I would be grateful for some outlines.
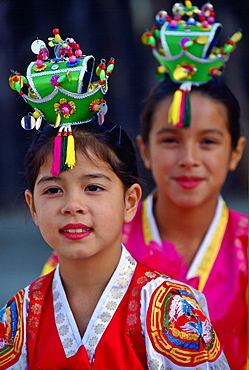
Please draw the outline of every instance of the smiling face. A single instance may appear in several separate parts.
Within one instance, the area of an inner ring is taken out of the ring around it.
[[[136,212],[137,204],[141,195],[141,190],[139,184],[134,184],[125,191],[123,184],[107,163],[92,155],[90,159],[78,151],[76,166],[72,169],[61,173],[57,179],[50,174],[51,164],[50,156],[41,167],[35,183],[34,192],[26,191],[26,200],[30,208],[34,222],[39,228],[44,239],[61,257],[72,259],[82,259],[91,257],[101,252],[110,253],[120,247],[122,226],[124,221],[130,221]]]
[[[168,112],[171,102],[170,97],[162,101],[158,106],[154,115],[153,124],[149,136],[149,141],[147,145],[143,143],[141,137],[137,140],[146,168],[151,169],[158,189],[158,197],[162,199],[165,205],[170,206],[170,204],[178,207],[189,208],[201,206],[206,202],[212,201],[216,204],[218,195],[229,171],[235,169],[241,157],[245,143],[245,139],[241,137],[236,148],[232,150],[231,141],[231,136],[228,130],[227,113],[225,106],[204,95],[196,93],[191,93],[191,126],[188,128],[179,128],[168,124]]]

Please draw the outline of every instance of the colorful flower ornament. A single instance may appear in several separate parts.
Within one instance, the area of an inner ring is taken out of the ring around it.
[[[34,112],[22,118],[21,123],[22,127],[29,130],[33,128],[40,129],[42,119],[44,119],[51,125],[59,129],[54,144],[54,156],[51,172],[55,177],[61,172],[73,167],[75,164],[75,154],[74,141],[71,126],[90,122],[97,115],[99,125],[103,123],[105,115],[107,111],[107,105],[103,97],[108,92],[108,79],[114,68],[115,63],[114,58],[110,58],[108,63],[102,58],[96,69],[96,74],[100,80],[92,83],[92,79],[95,59],[92,55],[84,55],[79,44],[72,38],[67,38],[62,40],[59,29],[53,29],[53,37],[49,38],[49,46],[54,48],[55,57],[49,59],[49,52],[45,43],[41,40],[36,40],[31,44],[31,49],[37,56],[36,61],[31,62],[27,68],[26,77],[13,70],[9,78],[10,87],[15,90],[23,97],[26,102],[34,108]]]
[[[180,127],[189,127],[191,116],[190,118],[189,94],[193,85],[198,86],[205,83],[218,76],[222,73],[226,62],[228,61],[230,53],[235,49],[237,42],[242,38],[242,33],[238,31],[221,47],[216,46],[217,41],[222,28],[221,24],[215,22],[215,12],[211,3],[204,4],[201,9],[192,5],[192,1],[185,1],[185,3],[175,3],[172,9],[173,16],[171,18],[166,11],[162,10],[157,13],[155,20],[157,25],[147,32],[142,35],[142,42],[147,45],[151,46],[153,54],[159,63],[157,74],[158,79],[163,78],[166,72],[174,82],[181,84],[179,88],[174,95],[173,103],[169,112],[169,122]]]

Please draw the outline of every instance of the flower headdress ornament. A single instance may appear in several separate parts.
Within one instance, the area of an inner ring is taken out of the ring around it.
[[[172,10],[173,15],[171,18],[166,11],[162,10],[158,12],[155,18],[156,24],[149,32],[145,32],[142,36],[142,42],[147,45],[151,46],[153,54],[161,66],[157,70],[159,76],[168,73],[171,79],[175,82],[180,84],[179,89],[175,92],[172,104],[169,113],[169,123],[181,127],[188,127],[190,124],[190,93],[192,85],[198,86],[205,83],[218,76],[222,73],[225,65],[229,58],[230,53],[235,50],[236,44],[242,37],[241,31],[237,32],[226,41],[223,47],[217,47],[216,44],[222,28],[221,24],[215,22],[215,12],[212,4],[208,2],[200,8],[192,5],[192,1],[185,1],[185,4],[179,3],[174,4]]]
[[[107,111],[107,105],[103,97],[106,93],[108,89],[108,79],[114,68],[114,58],[110,58],[108,64],[103,58],[96,69],[96,74],[100,79],[96,82],[92,82],[94,64],[95,58],[91,55],[84,55],[78,43],[72,38],[67,38],[62,40],[59,29],[53,29],[53,37],[49,38],[49,46],[54,48],[54,57],[50,59],[48,49],[43,41],[38,39],[33,42],[31,46],[33,53],[37,55],[36,61],[31,62],[27,68],[26,77],[17,72],[13,71],[9,78],[10,87],[15,90],[23,97],[26,102],[34,108],[34,112],[22,118],[21,123],[22,127],[28,130],[35,128],[39,130],[43,118],[51,125],[58,129],[58,132],[54,142],[54,154],[51,172],[55,177],[61,172],[73,167],[75,164],[75,154],[74,141],[71,126],[85,123],[90,121],[97,116],[99,124],[103,124],[104,116]]]

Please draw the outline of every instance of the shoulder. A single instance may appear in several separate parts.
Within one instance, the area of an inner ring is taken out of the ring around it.
[[[161,355],[165,356],[178,366],[194,367],[205,363],[215,361],[220,357],[222,352],[219,341],[213,328],[205,312],[206,304],[203,294],[199,293],[187,285],[165,277],[162,277],[150,283],[151,287],[148,286],[149,298],[147,303],[146,316],[146,331],[151,344],[155,351]]]
[[[0,312],[0,369],[6,369],[13,365],[19,358],[21,354],[20,348],[22,347],[24,340],[24,332],[25,330],[23,312],[24,314],[25,294],[29,288],[27,287],[16,294],[3,308]]]
[[[10,368],[18,363],[25,364],[26,362],[26,343],[27,338],[26,328],[27,330],[26,321],[27,315],[31,307],[32,312],[32,300],[35,300],[36,306],[42,304],[42,300],[44,297],[44,291],[52,279],[53,275],[53,272],[36,280],[16,294],[0,311],[0,367],[2,370]]]
[[[229,210],[229,222],[233,224],[234,226],[239,227],[244,230],[247,231],[248,231],[249,217],[249,216],[243,213],[230,209]]]

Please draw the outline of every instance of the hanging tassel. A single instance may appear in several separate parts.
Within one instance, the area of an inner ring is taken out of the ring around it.
[[[75,145],[74,138],[72,134],[71,128],[72,127],[68,126],[68,130],[67,135],[68,133],[67,145],[66,162],[65,161],[66,165],[70,168],[73,168],[76,162],[75,155]]]
[[[168,122],[178,127],[189,127],[190,125],[191,118],[190,105],[191,82],[184,82],[174,94],[172,103],[169,109],[168,118]]]
[[[61,172],[65,171],[69,168],[68,167],[66,163],[67,144],[68,140],[68,135],[66,134],[65,133],[62,137],[62,145],[61,162]]]
[[[62,138],[62,134],[61,130],[59,130],[57,135],[54,140],[54,141],[53,160],[52,165],[50,172],[53,176],[58,176],[60,172],[61,156],[61,150]]]
[[[185,108],[184,115],[183,126],[185,127],[189,127],[190,125],[191,119],[191,115],[190,98],[190,90],[186,91],[184,95],[185,95]]]
[[[168,117],[168,122],[176,126],[179,122],[180,118],[180,109],[182,97],[182,92],[179,88],[174,94],[172,103],[169,110]]]
[[[184,125],[185,108],[185,101],[186,101],[185,97],[185,93],[183,92],[182,91],[182,96],[180,106],[180,117],[179,122],[177,126],[179,127],[183,127]]]

